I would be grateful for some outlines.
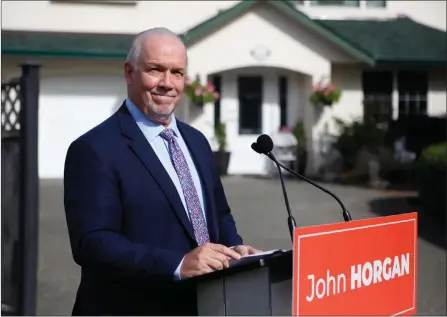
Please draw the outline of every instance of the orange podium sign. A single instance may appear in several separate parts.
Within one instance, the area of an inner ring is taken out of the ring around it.
[[[292,311],[294,316],[309,315],[329,316],[334,315],[376,315],[412,315],[416,313],[417,249],[417,213],[412,213],[310,227],[296,228],[294,234],[293,292]]]

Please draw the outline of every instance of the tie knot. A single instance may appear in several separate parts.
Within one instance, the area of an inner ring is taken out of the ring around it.
[[[163,130],[160,134],[161,137],[168,141],[170,141],[174,138],[175,134],[173,130],[169,128],[167,128]]]

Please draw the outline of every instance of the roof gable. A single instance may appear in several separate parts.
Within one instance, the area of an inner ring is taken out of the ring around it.
[[[223,26],[237,17],[249,11],[253,6],[261,4],[265,5],[269,5],[276,9],[280,12],[293,20],[302,24],[321,35],[327,40],[335,44],[343,50],[354,57],[372,66],[374,65],[374,60],[364,51],[341,38],[325,27],[298,10],[288,1],[262,0],[243,0],[229,9],[220,11],[217,15],[201,23],[181,34],[182,38],[187,45],[190,45],[203,37],[208,35]]]

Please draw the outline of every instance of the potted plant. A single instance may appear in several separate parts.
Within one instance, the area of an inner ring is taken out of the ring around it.
[[[224,123],[218,122],[215,127],[215,136],[218,143],[218,150],[214,152],[214,159],[215,165],[220,176],[221,175],[227,175],[230,157],[230,153],[227,149],[226,127]]]
[[[220,96],[211,82],[207,82],[207,85],[202,85],[199,78],[196,78],[193,82],[187,77],[185,85],[184,92],[190,101],[192,103],[196,105],[202,106],[206,103],[211,103],[216,101]]]
[[[295,125],[292,132],[297,140],[298,144],[297,151],[297,172],[300,174],[304,175],[307,165],[307,156],[306,141],[306,137],[304,123],[300,121],[298,121]]]
[[[310,97],[310,101],[315,105],[322,106],[330,106],[333,104],[338,102],[341,96],[341,90],[330,83],[324,84],[323,82],[319,82],[314,88],[312,93]]]

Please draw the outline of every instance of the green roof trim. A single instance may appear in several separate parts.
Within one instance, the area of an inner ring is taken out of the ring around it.
[[[252,0],[243,0],[226,10],[222,10],[217,14],[180,35],[187,46],[192,45],[198,41],[223,27],[239,16],[247,12],[256,5],[268,5],[273,9],[315,32],[344,51],[360,61],[372,67],[378,66],[443,67],[447,65],[447,54],[446,32],[420,24],[408,18],[399,18],[388,20],[322,20],[312,19],[298,10],[288,1]],[[63,57],[124,59],[131,44],[134,34],[121,34],[117,35],[81,33],[35,32],[3,30],[2,35],[2,55],[18,55]]]
[[[33,55],[55,57],[103,58],[125,58],[132,41],[134,35],[112,35],[106,34],[74,33],[44,32],[6,31],[2,31],[2,54],[7,55]]]
[[[181,34],[181,38],[182,38],[186,45],[191,45],[200,38],[207,35],[221,27],[235,18],[240,15],[248,11],[251,7],[259,1],[252,1],[244,0],[226,10],[220,10],[217,15],[201,23]]]

